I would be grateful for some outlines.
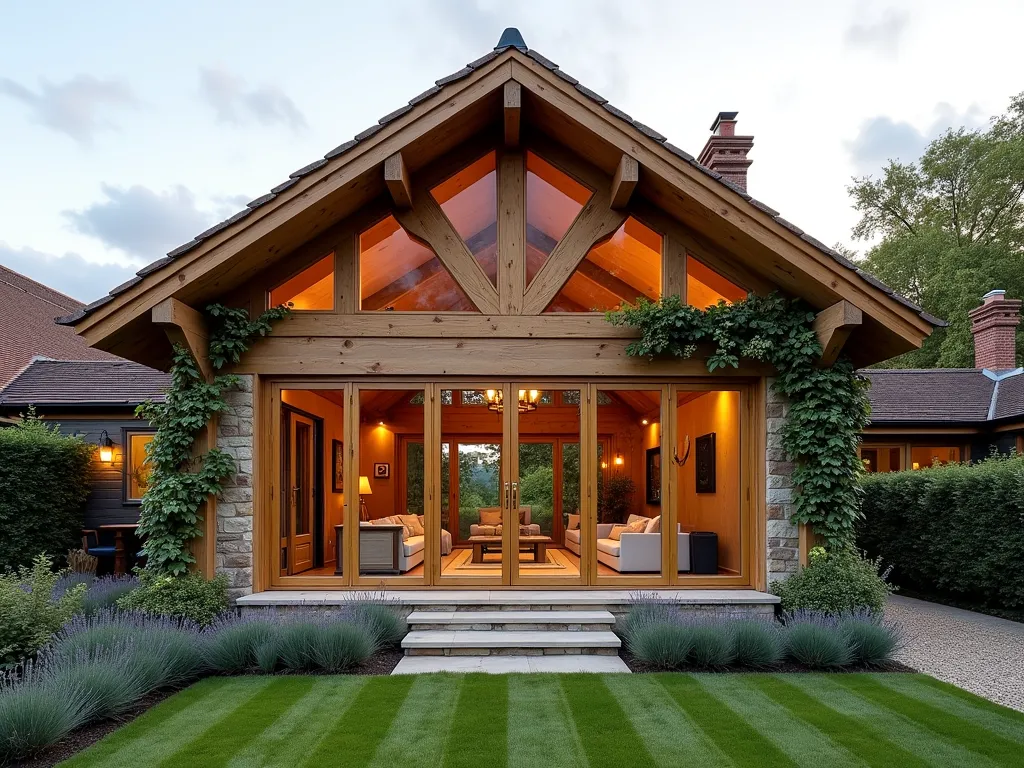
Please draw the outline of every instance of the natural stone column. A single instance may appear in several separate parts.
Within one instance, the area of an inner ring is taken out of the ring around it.
[[[217,447],[235,459],[236,473],[225,481],[217,502],[217,533],[215,555],[216,572],[227,574],[230,600],[252,593],[253,541],[253,494],[252,483],[254,442],[253,431],[253,376],[241,375],[237,388],[223,393],[227,406],[219,415],[217,435]]]
[[[782,434],[789,408],[788,398],[775,392],[773,388],[774,379],[768,379],[766,398],[767,429],[766,474],[767,529],[766,534],[768,579],[769,583],[782,580],[797,571],[799,559],[799,528],[790,520],[794,512],[792,474],[795,467],[786,455],[782,441]]]

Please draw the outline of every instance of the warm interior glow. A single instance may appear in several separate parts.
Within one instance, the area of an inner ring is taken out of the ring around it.
[[[716,304],[721,300],[731,304],[746,298],[747,291],[729,280],[717,272],[691,256],[687,255],[687,284],[687,304],[703,309]]]
[[[592,195],[592,191],[585,187],[532,152],[527,152],[526,159],[526,286],[528,287],[554,248]]]
[[[493,284],[497,286],[497,193],[496,154],[493,150],[432,189],[431,194]]]
[[[941,465],[951,463],[959,462],[961,457],[960,448],[953,446],[934,447],[930,446],[911,446],[911,461],[913,469],[927,468],[937,464]]]
[[[545,312],[577,312],[617,310],[625,303],[635,303],[640,296],[655,300],[661,295],[662,261],[662,236],[630,216],[612,236],[591,248],[586,257],[547,308]]]
[[[621,454],[617,454],[614,458],[614,463],[616,466],[620,466],[624,465],[624,458]]]
[[[331,311],[334,307],[334,254],[331,253],[275,288],[270,292],[270,306],[290,305],[295,311]]]
[[[360,306],[361,310],[424,311],[478,311],[449,273],[432,249],[409,236],[394,217],[390,215],[360,234]]]

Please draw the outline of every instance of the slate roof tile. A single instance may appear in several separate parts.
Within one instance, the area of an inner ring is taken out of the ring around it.
[[[90,405],[135,406],[147,400],[162,400],[171,383],[169,375],[130,361],[115,358],[110,360],[58,360],[36,359],[0,392],[0,407],[25,407],[29,405],[70,406]]]

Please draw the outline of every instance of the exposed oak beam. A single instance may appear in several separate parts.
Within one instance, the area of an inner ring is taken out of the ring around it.
[[[167,336],[172,344],[179,345],[188,349],[207,381],[212,381],[214,374],[209,358],[209,350],[208,333],[203,316],[197,310],[172,297],[162,301],[152,309],[152,323],[163,327]]]
[[[504,84],[504,134],[505,146],[509,148],[518,147],[520,135],[521,117],[521,87],[518,82],[511,80]]]
[[[813,327],[821,344],[823,350],[819,365],[826,367],[831,366],[836,360],[844,344],[852,331],[862,324],[862,311],[849,302],[843,300],[820,312],[816,317],[813,323]]]
[[[633,192],[639,180],[639,165],[636,159],[629,155],[623,154],[620,160],[613,178],[611,189],[611,207],[618,209],[624,208],[628,203]]]
[[[386,159],[384,163],[384,178],[386,186],[396,207],[403,209],[411,208],[412,202],[411,181],[401,152],[397,152]]]

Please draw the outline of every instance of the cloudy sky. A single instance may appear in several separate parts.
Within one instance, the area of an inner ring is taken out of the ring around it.
[[[231,213],[429,86],[492,48],[504,26],[518,26],[529,44],[618,106],[695,154],[702,148],[714,115],[721,110],[739,110],[739,130],[755,135],[750,190],[824,242],[849,244],[854,217],[845,189],[852,175],[876,173],[888,157],[915,159],[926,141],[950,125],[982,125],[1024,87],[1017,54],[1024,2],[942,0],[847,2],[734,0],[730,3],[636,0],[537,1],[453,0],[394,2],[205,2],[147,3],[100,0],[96,3],[0,1],[0,262],[86,302],[98,297],[139,268]]]

